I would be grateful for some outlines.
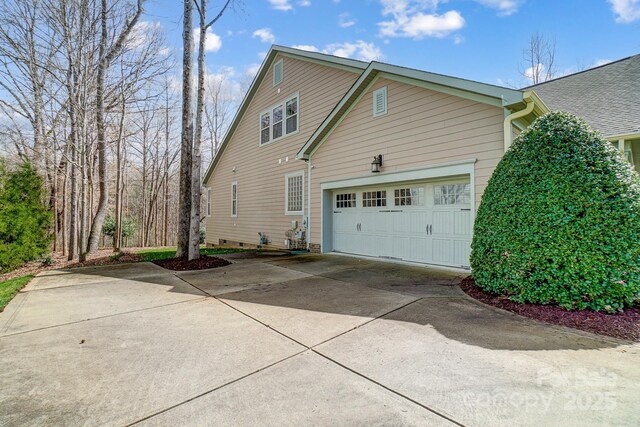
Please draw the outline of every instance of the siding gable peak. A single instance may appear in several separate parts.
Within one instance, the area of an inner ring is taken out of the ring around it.
[[[365,62],[321,53],[307,51],[276,45],[272,45],[237,110],[225,135],[218,151],[212,160],[203,177],[203,183],[206,185],[231,138],[239,125],[245,113],[251,104],[260,86],[265,79],[272,80],[272,76],[269,71],[277,58],[286,57],[337,68],[359,74],[366,69],[369,64]]]

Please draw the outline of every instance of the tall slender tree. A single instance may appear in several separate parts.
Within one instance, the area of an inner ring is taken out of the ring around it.
[[[205,56],[205,50],[206,36],[208,29],[220,19],[230,4],[232,0],[227,0],[217,15],[211,21],[207,22],[206,12],[207,4],[207,0],[198,0],[195,2],[199,16],[199,35],[198,58],[197,62],[198,66],[198,77],[195,133],[193,145],[193,151],[191,176],[191,203],[188,257],[189,261],[200,257],[200,252],[199,248],[200,242],[201,208],[201,185],[202,147],[203,122],[205,95],[205,79],[206,75]]]
[[[193,37],[193,0],[184,0],[183,21],[183,60],[182,89],[181,148],[179,182],[178,224],[176,257],[187,257],[189,250],[189,235],[190,231],[192,171],[191,165],[193,150],[193,61],[194,42]]]
[[[111,63],[120,52],[124,44],[143,12],[143,6],[144,0],[137,0],[137,4],[133,13],[126,21],[115,41],[111,46],[107,46],[109,34],[108,19],[108,7],[107,0],[101,0],[101,10],[100,14],[101,30],[99,48],[99,58],[96,89],[96,122],[99,189],[99,199],[97,209],[91,225],[87,248],[87,252],[91,253],[97,250],[104,220],[107,212],[108,198],[108,185],[106,155],[105,126],[105,108],[104,104],[105,96],[105,77]]]

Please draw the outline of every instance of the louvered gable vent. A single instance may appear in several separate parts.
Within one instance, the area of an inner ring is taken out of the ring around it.
[[[373,115],[374,117],[386,114],[387,112],[387,87],[385,86],[373,92]]]
[[[283,81],[283,60],[280,60],[274,64],[273,73],[273,86],[277,85]]]

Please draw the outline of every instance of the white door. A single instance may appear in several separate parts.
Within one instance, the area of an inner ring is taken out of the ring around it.
[[[333,251],[416,262],[461,267],[468,267],[472,233],[470,185],[468,179],[450,181],[386,184],[381,186],[338,190],[333,193]]]

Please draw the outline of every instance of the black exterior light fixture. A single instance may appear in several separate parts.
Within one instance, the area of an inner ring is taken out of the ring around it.
[[[382,155],[380,154],[376,156],[374,156],[374,159],[371,164],[371,172],[374,173],[379,173],[383,163]]]

